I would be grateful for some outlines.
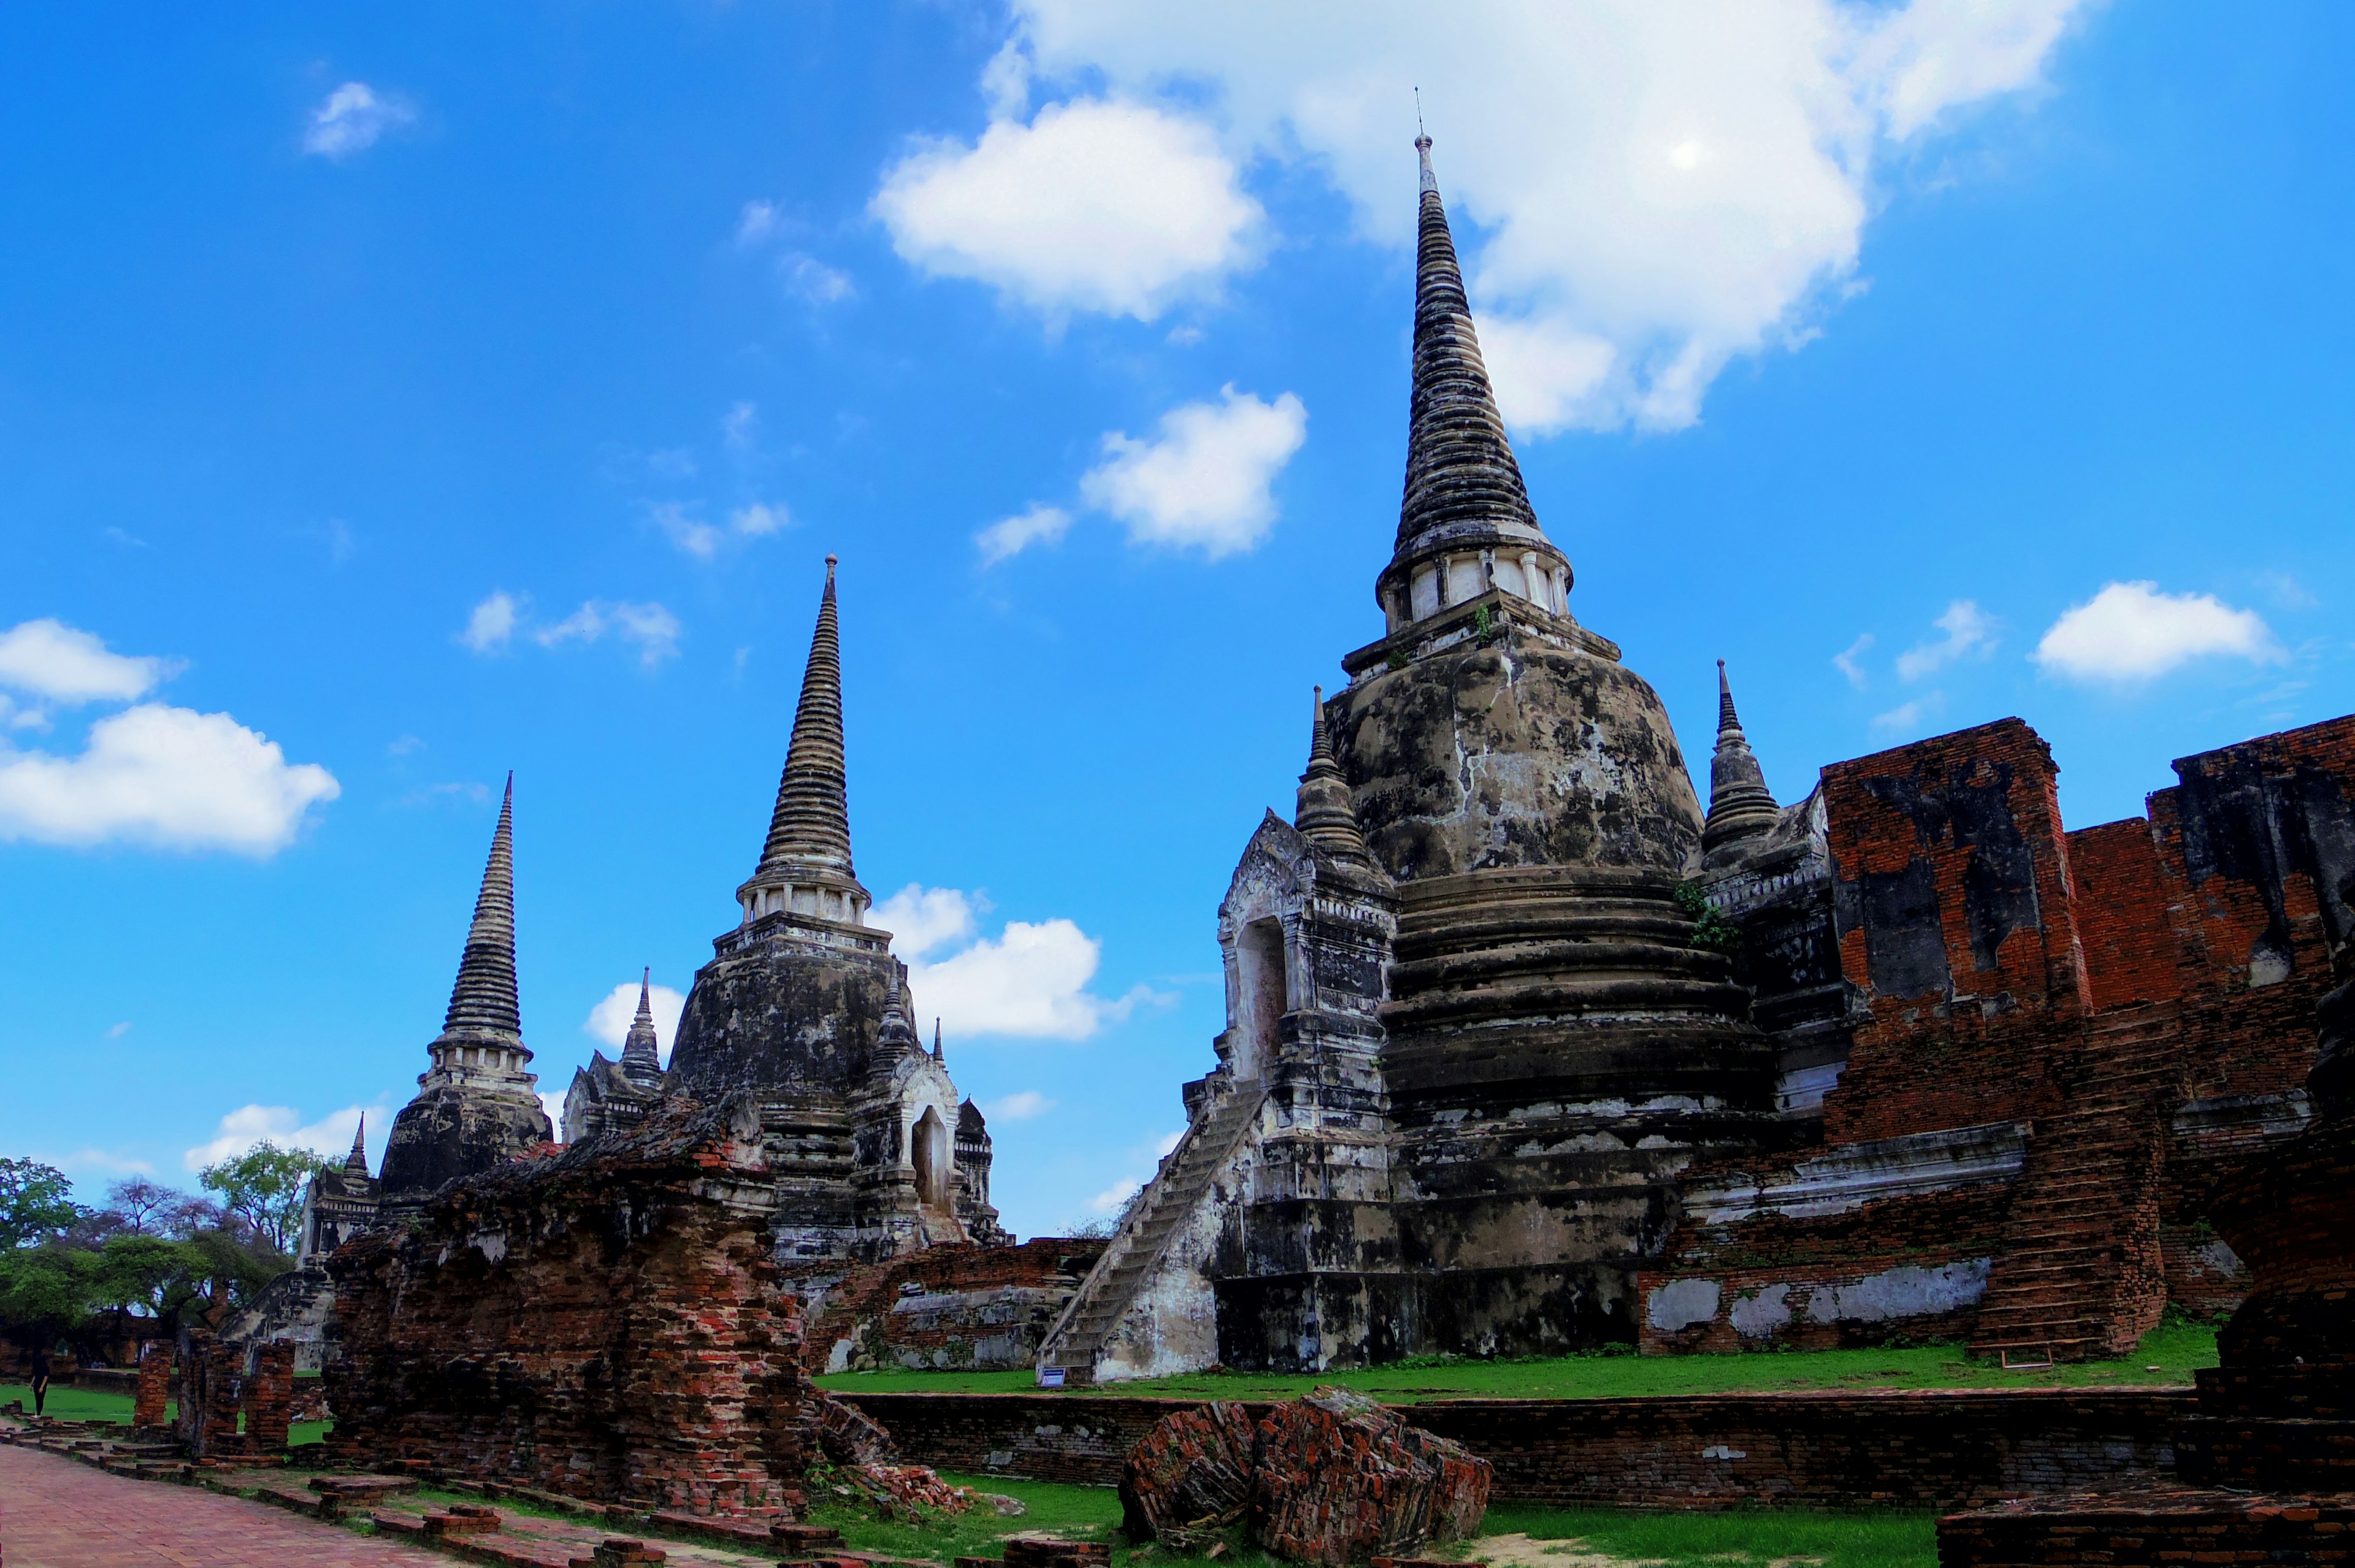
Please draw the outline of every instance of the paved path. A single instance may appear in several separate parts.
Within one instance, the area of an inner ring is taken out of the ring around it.
[[[0,1560],[8,1568],[450,1568],[450,1557],[395,1542],[371,1540],[334,1525],[303,1519],[270,1506],[187,1487],[117,1477],[64,1456],[0,1445]]]

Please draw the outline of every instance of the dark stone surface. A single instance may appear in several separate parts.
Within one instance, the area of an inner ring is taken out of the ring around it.
[[[787,1090],[849,1091],[868,1075],[889,978],[888,933],[847,926],[837,941],[812,937],[806,917],[772,916],[755,925],[697,975],[677,1028],[670,1077],[687,1093],[708,1098],[741,1088],[766,1093]]]
[[[1646,868],[1678,880],[1696,866],[1703,818],[1680,751],[1658,695],[1640,677],[1615,661],[1556,646],[1518,625],[1507,625],[1487,646],[1469,642],[1359,681],[1336,699],[1337,749],[1366,838],[1384,868],[1401,882],[1502,867],[1550,865]]]
[[[421,1199],[453,1181],[480,1174],[553,1139],[553,1129],[538,1098],[525,1093],[491,1093],[477,1087],[445,1084],[428,1086],[399,1114],[388,1140],[380,1185],[387,1199]]]

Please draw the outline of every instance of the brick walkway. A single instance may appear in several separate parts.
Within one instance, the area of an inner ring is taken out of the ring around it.
[[[120,1477],[63,1456],[0,1445],[0,1560],[9,1568],[450,1568],[450,1557],[390,1541],[372,1541],[335,1526],[299,1518],[272,1507],[191,1488]]]

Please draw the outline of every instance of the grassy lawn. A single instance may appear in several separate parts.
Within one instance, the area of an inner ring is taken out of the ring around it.
[[[133,1416],[134,1402],[131,1396],[107,1392],[77,1389],[52,1382],[44,1413],[61,1420],[104,1421],[128,1425]],[[322,1442],[330,1424],[325,1422],[297,1422],[289,1426],[289,1446],[297,1446]],[[0,1406],[21,1397],[28,1414],[33,1407],[29,1385],[0,1384]],[[176,1413],[176,1401],[166,1404],[167,1420]]]
[[[1202,1373],[1069,1391],[1076,1397],[1106,1394],[1233,1399],[1295,1396],[1320,1383],[1343,1384],[1398,1404],[1446,1397],[1580,1398],[1800,1390],[2190,1385],[2194,1370],[2216,1365],[2215,1330],[2204,1326],[2169,1323],[2147,1335],[2134,1356],[2124,1360],[2066,1365],[2044,1371],[2008,1371],[1967,1360],[1957,1343],[1899,1349],[1656,1357],[1593,1354],[1540,1360],[1428,1361],[1313,1375]],[[1037,1392],[1028,1371],[967,1372],[890,1371],[821,1376],[817,1385],[837,1392]]]

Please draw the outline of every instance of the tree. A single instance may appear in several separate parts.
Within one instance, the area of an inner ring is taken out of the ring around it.
[[[219,1194],[222,1208],[243,1223],[262,1242],[282,1254],[293,1252],[299,1227],[304,1185],[327,1164],[305,1149],[282,1149],[265,1140],[240,1154],[205,1168],[198,1175],[203,1187]]]
[[[165,1235],[165,1216],[176,1203],[186,1201],[185,1195],[143,1176],[117,1182],[108,1190],[108,1208],[120,1216],[123,1229],[136,1235]]]
[[[89,1211],[70,1200],[71,1182],[60,1170],[33,1159],[0,1157],[0,1249],[20,1249],[70,1228]]]

